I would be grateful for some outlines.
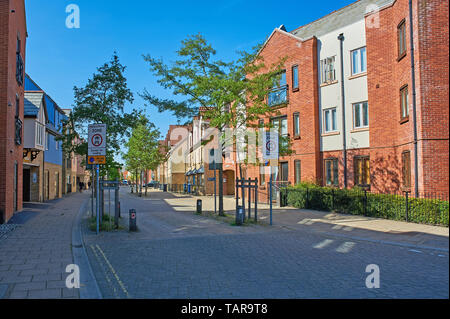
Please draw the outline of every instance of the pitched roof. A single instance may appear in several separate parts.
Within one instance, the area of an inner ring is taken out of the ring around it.
[[[332,12],[329,14],[315,21],[291,31],[292,34],[303,39],[307,39],[313,36],[317,37],[328,33],[332,31],[354,23],[360,20],[362,20],[367,12],[372,11],[378,7],[380,9],[385,6],[392,4],[396,0],[359,0],[340,9]]]
[[[37,117],[39,112],[39,110],[43,103],[43,100],[44,92],[25,92],[24,95],[24,116],[27,117]]]

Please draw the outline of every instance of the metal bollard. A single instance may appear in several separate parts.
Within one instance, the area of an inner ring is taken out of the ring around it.
[[[130,209],[129,212],[129,231],[137,231],[136,220],[136,210],[134,209]]]
[[[197,200],[196,213],[198,214],[202,214],[202,200],[200,199]]]
[[[236,212],[236,219],[235,221],[236,225],[242,225],[244,221],[244,210],[243,206],[238,206]]]

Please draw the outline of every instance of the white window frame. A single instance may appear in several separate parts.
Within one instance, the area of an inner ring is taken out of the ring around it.
[[[352,104],[353,118],[353,128],[355,129],[368,128],[369,126],[369,108],[368,101],[361,101],[363,102],[354,103]],[[364,123],[363,108],[364,104],[367,104],[367,125],[364,125]],[[360,126],[357,126],[356,123],[356,111],[355,109],[358,105],[360,108],[359,116]]]
[[[328,108],[323,110],[323,131],[324,133],[328,133],[337,132],[338,130],[337,112],[337,108],[335,107],[331,107],[333,108]],[[329,130],[327,130],[327,113],[329,113],[331,122],[330,121],[331,126]],[[333,130],[333,119],[332,115],[333,113],[333,109],[335,112],[335,121],[334,125],[335,127]]]
[[[321,60],[320,63],[320,83],[322,84],[336,81],[336,72],[335,65],[336,61],[335,56],[331,56]]]
[[[352,75],[356,75],[366,73],[367,71],[367,52],[366,47],[362,47],[351,51],[350,53],[351,59],[351,69]],[[358,53],[357,54],[358,69],[355,72],[354,69],[355,62],[354,57],[354,52]],[[361,53],[363,49],[364,51],[364,65],[365,67],[363,71],[362,67],[362,57]]]

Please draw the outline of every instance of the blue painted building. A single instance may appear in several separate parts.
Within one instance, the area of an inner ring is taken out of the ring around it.
[[[67,192],[67,188],[65,175],[66,171],[66,163],[61,144],[61,142],[55,139],[63,134],[63,121],[67,120],[67,117],[64,112],[50,96],[38,85],[31,78],[27,73],[25,79],[25,91],[30,92],[42,92],[44,96],[47,118],[45,138],[44,165],[43,187],[44,189],[44,200],[49,200],[60,197]]]

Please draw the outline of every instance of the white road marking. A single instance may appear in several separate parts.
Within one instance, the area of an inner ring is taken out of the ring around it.
[[[344,253],[348,253],[355,245],[355,243],[353,242],[346,242],[344,243],[336,249],[337,252]]]
[[[321,249],[327,246],[333,242],[333,240],[331,240],[327,239],[323,241],[318,244],[317,244],[312,248]]]

